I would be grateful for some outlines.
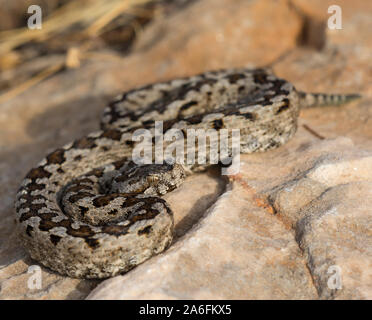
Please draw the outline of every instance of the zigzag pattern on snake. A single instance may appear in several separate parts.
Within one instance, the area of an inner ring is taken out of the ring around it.
[[[145,86],[126,92],[110,104],[104,111],[101,122],[102,129],[57,149],[51,153],[29,172],[23,181],[16,197],[16,222],[21,241],[33,259],[59,273],[78,278],[105,278],[125,272],[168,247],[172,241],[173,225],[173,215],[169,205],[159,196],[178,187],[185,178],[185,169],[192,170],[197,168],[180,165],[159,164],[138,166],[131,161],[132,151],[136,144],[132,139],[132,133],[139,128],[153,129],[155,120],[162,120],[164,133],[172,128],[185,129],[240,129],[240,153],[263,151],[278,147],[288,141],[296,132],[298,115],[301,108],[319,105],[335,105],[347,102],[359,96],[352,95],[307,94],[296,90],[293,85],[264,69],[230,69],[208,72],[198,75]]]

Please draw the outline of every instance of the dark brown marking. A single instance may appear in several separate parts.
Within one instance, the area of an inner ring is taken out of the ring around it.
[[[104,172],[104,170],[102,169],[95,169],[91,171],[90,170],[89,175],[92,175],[98,178],[102,177]]]
[[[276,79],[276,80],[270,82],[273,84],[273,87],[268,90],[274,90],[275,92],[274,96],[275,95],[281,95],[279,94],[288,95],[290,91],[282,89],[282,86],[287,83],[285,80],[280,79]]]
[[[102,138],[106,138],[117,141],[120,141],[122,134],[123,133],[119,130],[115,129],[110,129],[105,131],[104,131],[101,136]]]
[[[29,225],[27,225],[26,232],[27,235],[31,237],[32,236],[31,233],[33,231],[33,227]]]
[[[184,120],[188,122],[190,124],[199,124],[201,122],[204,115],[202,114],[200,115],[196,115],[189,117],[188,117],[185,119]]]
[[[82,149],[91,149],[97,146],[95,142],[96,139],[94,138],[88,137],[84,137],[80,139],[75,141],[73,144],[73,148]]]
[[[97,248],[99,246],[99,242],[98,239],[90,238],[86,238],[85,241],[89,247],[91,247],[93,249]]]
[[[220,88],[219,91],[220,95],[224,95],[226,92],[226,88],[224,87]]]
[[[96,197],[93,201],[93,205],[96,207],[102,207],[107,205],[111,202],[110,201],[118,197],[119,195],[115,193],[107,195],[105,195]]]
[[[243,85],[241,86],[239,86],[238,91],[239,95],[240,94],[247,88]]]
[[[110,215],[115,215],[119,212],[118,211],[117,209],[114,209],[110,211],[107,213]]]
[[[47,219],[44,219],[40,221],[39,228],[42,231],[48,231],[53,228],[57,226],[58,225],[54,222]]]
[[[289,109],[289,101],[288,99],[284,99],[283,101],[283,105],[279,107],[277,111],[276,110],[276,114],[278,114],[288,109]]]
[[[254,82],[259,84],[263,84],[267,83],[267,74],[263,72],[257,72],[253,74]]]
[[[79,185],[74,185],[70,186],[66,189],[65,193],[70,192],[78,193],[79,192],[82,190],[86,190],[91,191],[92,189],[92,187],[87,185],[77,184]]]
[[[276,113],[277,114],[278,114],[288,109],[289,107],[289,105],[284,105],[279,108],[278,109]]]
[[[95,233],[89,226],[80,226],[79,229],[74,229],[70,226],[67,231],[67,234],[71,235],[75,237],[80,237],[84,238],[88,237],[92,237]]]
[[[180,110],[186,110],[191,107],[198,104],[198,102],[196,101],[191,101],[187,103],[185,103],[185,104],[181,106]]]
[[[42,208],[45,208],[45,204],[44,203],[40,204],[33,204],[29,202],[27,202],[21,204],[18,209],[20,210],[22,209],[29,208],[30,210],[30,211],[23,213],[20,218],[20,222],[27,220],[29,217],[37,215],[38,211]]]
[[[45,178],[49,178],[52,174],[44,169],[41,165],[40,167],[34,168],[27,174],[26,178],[33,180]]]
[[[127,203],[128,201],[130,206],[132,204],[130,203],[132,199],[136,201],[136,202],[132,203],[134,204],[139,201],[143,203],[142,207],[139,209],[146,211],[142,214],[139,214],[136,212],[131,213],[127,218],[131,223],[132,224],[138,221],[150,219],[152,219],[158,215],[160,213],[158,209],[154,209],[152,206],[155,202],[159,203],[161,202],[168,211],[168,207],[164,199],[154,197],[150,197],[148,198],[142,198],[138,199],[134,198],[135,199],[128,198]]]
[[[130,140],[127,140],[126,142],[125,140],[125,144],[129,146],[133,146],[135,143],[135,141]]]
[[[91,193],[87,192],[79,192],[79,193],[72,195],[68,198],[69,201],[73,203],[77,202],[77,201],[86,197],[92,197],[92,199],[95,195]]]
[[[222,119],[216,119],[218,120],[214,120],[213,123],[213,128],[217,130],[222,129],[220,128],[224,128],[224,124]]]
[[[169,120],[164,122],[163,125],[163,134],[167,132],[167,131],[173,127],[173,125],[179,120],[174,119],[173,120]]]
[[[64,162],[65,160],[65,155],[64,157],[65,150],[61,148],[58,149],[51,153],[46,157],[48,165],[49,164],[60,164]]]
[[[140,235],[146,235],[150,234],[150,233],[152,230],[152,226],[148,226],[144,228],[140,230],[139,230],[137,234]]]
[[[116,110],[116,108],[115,104],[122,101],[122,100],[118,101],[115,101],[110,104],[107,111],[104,112],[104,116],[109,115],[110,117],[110,119],[108,123],[111,124],[115,122],[119,119],[121,118],[121,117],[120,113]],[[103,128],[105,127],[105,123],[101,122],[101,128]],[[125,99],[125,94],[124,97]]]
[[[27,201],[25,202],[29,202],[31,203],[35,200],[46,200],[45,196],[41,195],[34,195],[26,194],[22,194],[20,197],[20,199],[23,199]]]
[[[102,230],[105,233],[112,235],[118,236],[126,234],[128,232],[129,226],[122,226],[116,225],[112,225],[110,226],[104,226]]]
[[[35,216],[39,216],[42,220],[39,227],[41,230],[41,227],[40,227],[43,221],[43,219],[47,220],[51,220],[53,217],[57,216],[56,212],[38,213],[37,209],[36,212],[33,207],[30,205],[26,206],[24,206],[30,209],[30,211],[23,213],[19,220],[21,222],[25,221],[31,217]]]
[[[229,80],[229,81],[231,84],[235,84],[238,80],[246,78],[247,77],[243,74],[237,73],[236,74],[232,74],[225,77]]]
[[[269,147],[269,149],[278,147],[279,146],[279,142],[275,141],[276,140],[271,140],[269,143],[268,149]]]
[[[257,115],[254,113],[249,112],[245,113],[240,114],[247,119],[254,121],[257,119]]]
[[[93,183],[92,180],[86,177],[84,178],[82,178],[78,180],[74,181],[74,185],[87,184],[91,184]],[[87,175],[91,175],[95,176],[94,172],[96,171],[92,170],[91,172],[86,174]]]
[[[44,183],[38,184],[34,182],[33,182],[29,184],[25,187],[30,191],[41,190],[45,188],[47,186]]]
[[[81,216],[84,217],[86,212],[90,209],[89,208],[81,206],[77,207],[79,208]]]
[[[116,170],[119,170],[122,166],[123,168],[124,164],[128,162],[128,159],[124,158],[120,160],[114,162],[113,165],[114,165]]]
[[[147,128],[152,127],[150,126],[154,124],[154,120],[145,120],[147,121],[143,121],[142,123],[144,127],[149,127]]]
[[[61,237],[56,235],[50,235],[50,239],[53,244],[56,245],[58,244],[61,239]]]

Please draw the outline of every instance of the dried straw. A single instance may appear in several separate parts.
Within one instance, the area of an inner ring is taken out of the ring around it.
[[[94,39],[99,36],[110,22],[119,16],[124,14],[131,15],[146,16],[149,12],[139,7],[148,3],[153,2],[153,0],[83,0],[69,2],[62,7],[58,9],[43,21],[42,29],[38,30],[31,30],[24,28],[0,32],[0,68],[8,69],[20,64],[23,62],[19,55],[15,49],[21,45],[31,42],[45,42],[51,39],[55,40],[69,32],[73,32],[76,37],[76,33],[81,44],[68,49],[65,58],[61,58],[61,62],[58,62],[42,70],[36,75],[6,92],[0,96],[0,103],[7,101],[59,71],[65,67],[70,68],[78,68],[80,65],[80,60],[86,58],[99,57],[100,55],[93,52],[88,52]],[[76,25],[82,26],[77,32]],[[134,24],[133,29],[138,29]]]

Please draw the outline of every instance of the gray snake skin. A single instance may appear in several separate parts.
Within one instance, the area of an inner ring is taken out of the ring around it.
[[[173,229],[173,214],[169,206],[160,196],[178,187],[185,178],[185,171],[193,172],[197,167],[178,164],[158,164],[136,165],[131,158],[132,152],[137,143],[132,140],[133,131],[140,128],[153,130],[155,120],[163,120],[163,133],[172,128],[185,129],[240,129],[240,153],[248,153],[267,150],[278,147],[288,141],[296,132],[298,115],[301,108],[319,105],[334,105],[347,102],[359,96],[352,95],[307,94],[296,90],[290,83],[277,77],[266,69],[230,69],[208,72],[190,77],[149,85],[126,92],[105,108],[101,121],[101,130],[83,137],[52,152],[27,174],[21,185],[16,198],[16,211],[17,231],[22,243],[33,259],[61,274],[79,278],[107,278],[127,271],[165,249],[171,244]]]

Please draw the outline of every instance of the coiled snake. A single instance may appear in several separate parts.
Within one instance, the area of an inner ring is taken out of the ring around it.
[[[55,150],[30,171],[23,181],[16,197],[16,222],[21,241],[33,259],[62,274],[80,278],[104,278],[125,272],[168,247],[172,241],[173,223],[173,214],[166,202],[159,196],[174,189],[181,184],[185,176],[185,166],[178,164],[157,164],[137,165],[131,161],[132,152],[137,143],[132,140],[132,133],[139,128],[153,129],[155,120],[163,121],[163,133],[172,128],[185,129],[240,129],[240,152],[245,153],[268,150],[280,146],[293,136],[296,130],[299,110],[306,106],[343,103],[357,97],[357,95],[342,95],[308,94],[299,92],[288,82],[263,69],[230,69],[208,72],[187,78],[149,85],[126,92],[110,104],[104,111],[101,123],[102,129]]]

